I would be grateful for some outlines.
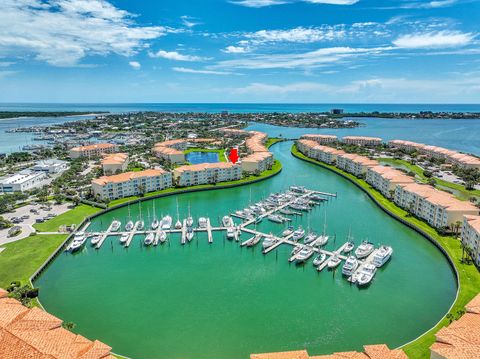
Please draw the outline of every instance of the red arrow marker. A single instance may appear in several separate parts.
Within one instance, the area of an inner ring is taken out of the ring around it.
[[[235,164],[238,160],[239,159],[238,150],[237,148],[232,148],[229,153],[229,158],[232,163]]]

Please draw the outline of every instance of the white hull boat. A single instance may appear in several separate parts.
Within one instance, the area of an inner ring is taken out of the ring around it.
[[[351,241],[349,241],[345,247],[344,246],[343,252],[346,253],[346,254],[351,252],[354,248],[355,244]]]
[[[326,259],[326,257],[327,257],[325,253],[321,253],[314,258],[313,263],[314,266],[317,267],[323,263]]]
[[[229,216],[224,216],[222,219],[222,223],[224,227],[230,227],[234,226],[234,224],[233,219]]]
[[[363,241],[358,248],[355,250],[355,254],[358,259],[361,259],[367,257],[372,253],[374,249],[374,245],[371,243],[367,241]]]
[[[125,244],[127,241],[129,237],[129,235],[127,234],[123,234],[120,238],[120,242],[121,244]]]
[[[152,230],[156,230],[159,227],[160,223],[158,220],[158,219],[155,218],[152,222],[151,226]]]
[[[375,274],[377,269],[375,265],[371,264],[366,264],[363,268],[358,278],[357,277],[357,282],[358,286],[365,286],[371,283],[372,280]]]
[[[93,237],[92,238],[90,242],[92,246],[93,244],[93,246],[98,244],[100,242],[101,236],[95,236]]]
[[[304,248],[300,250],[296,256],[295,261],[296,264],[301,264],[307,261],[314,253],[313,249],[306,247],[304,247]]]
[[[346,276],[351,276],[357,269],[359,265],[359,263],[356,257],[352,256],[349,256],[346,261],[342,268],[342,274]]]
[[[134,227],[134,225],[133,221],[128,221],[126,225],[125,226],[125,230],[128,231],[132,231]]]
[[[120,229],[121,225],[121,222],[117,220],[114,220],[111,225],[111,230],[112,232],[116,232]]]
[[[200,217],[198,220],[198,221],[199,228],[203,228],[201,229],[207,228],[207,219],[204,217]]]
[[[392,247],[382,245],[376,252],[373,259],[372,263],[378,268],[383,266],[391,257],[393,253],[393,251]]]
[[[168,215],[164,217],[163,216],[161,223],[161,228],[164,230],[169,230],[171,228],[172,224],[172,217]]]
[[[338,256],[334,255],[329,260],[327,264],[328,268],[332,269],[337,267],[340,264],[341,260]]]
[[[303,230],[300,226],[300,228],[294,231],[292,238],[293,241],[297,241],[301,239],[305,236],[305,230]]]
[[[151,245],[153,243],[155,236],[153,233],[149,233],[145,238],[144,240],[144,244],[147,246]]]

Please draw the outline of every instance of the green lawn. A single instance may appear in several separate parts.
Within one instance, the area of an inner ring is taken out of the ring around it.
[[[268,139],[265,144],[266,147],[269,148],[276,143],[284,141],[282,140],[284,139],[273,137],[272,138],[268,138]]]
[[[28,237],[24,239],[4,245],[5,250],[0,253],[0,288],[4,288],[9,285],[12,281],[19,280],[23,284],[28,284],[30,277],[53,252],[67,237],[67,235],[38,235]]]
[[[422,230],[438,242],[446,251],[452,260],[459,274],[459,290],[458,297],[454,304],[450,313],[455,314],[460,310],[464,308],[469,301],[480,292],[480,273],[474,265],[468,265],[461,263],[462,251],[459,241],[451,236],[442,236],[425,222],[419,219],[409,216],[407,212],[390,201],[364,181],[335,167],[309,158],[300,153],[294,145],[292,148],[292,153],[300,158],[329,169],[335,172],[343,175],[360,185],[362,189],[371,194],[380,204],[383,207]],[[444,318],[439,324],[413,342],[407,345],[402,348],[410,358],[424,358],[429,357],[429,348],[435,340],[435,333],[443,327],[449,324],[449,320]]]
[[[480,190],[466,190],[464,186],[446,181],[432,176],[438,186],[437,189],[449,189],[454,190],[460,192],[455,196],[462,200],[467,200],[474,196],[480,198]],[[393,167],[404,167],[415,173],[417,178],[422,182],[426,183],[430,179],[423,175],[423,169],[416,165],[414,165],[405,160],[389,158],[378,158],[379,162],[391,165]]]
[[[184,153],[185,155],[192,152],[201,152],[218,153],[218,157],[220,162],[226,162],[226,159],[224,155],[225,150],[223,149],[214,149],[196,148],[190,148],[184,151]]]
[[[43,223],[34,224],[33,227],[39,232],[57,232],[62,224],[68,226],[74,224],[78,225],[83,221],[85,217],[89,216],[101,210],[102,209],[82,204],[81,204],[71,210],[66,212]]]

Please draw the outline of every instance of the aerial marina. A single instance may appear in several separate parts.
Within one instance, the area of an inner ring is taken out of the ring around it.
[[[329,237],[326,232],[326,209],[323,232],[319,235],[309,227],[306,231],[301,227],[288,226],[277,234],[260,232],[256,229],[256,225],[266,218],[276,224],[288,223],[293,220],[290,216],[308,215],[308,211],[332,198],[336,198],[337,194],[316,191],[300,186],[291,186],[287,191],[269,194],[266,198],[232,214],[223,216],[216,227],[212,226],[210,217],[198,217],[197,227],[189,209],[188,216],[182,220],[177,213],[177,224],[172,228],[173,219],[169,214],[157,219],[155,215],[156,210],[153,206],[153,217],[149,216],[146,223],[139,206],[139,219],[133,222],[128,208],[128,217],[124,219],[126,223],[122,229],[122,222],[118,219],[113,220],[105,232],[88,232],[89,222],[74,234],[65,251],[72,253],[77,252],[88,243],[96,249],[100,249],[108,237],[118,238],[120,244],[128,248],[137,235],[142,236],[141,245],[148,247],[166,243],[172,233],[180,234],[181,246],[190,243],[199,232],[207,232],[208,243],[213,243],[213,232],[222,232],[226,239],[238,242],[241,247],[254,247],[261,244],[262,252],[265,255],[284,244],[292,247],[291,255],[287,262],[303,265],[313,258],[312,265],[320,272],[327,268],[334,271],[343,261],[342,274],[349,282],[364,286],[370,284],[374,277],[377,268],[383,266],[391,257],[393,253],[392,247],[383,245],[376,249],[373,243],[365,240],[354,250],[354,255],[350,254],[356,246],[349,236],[347,241],[334,250],[326,250],[322,248],[328,243]],[[250,236],[245,240],[241,239],[242,234]],[[242,222],[235,223],[234,218]],[[289,210],[296,209],[301,212]]]

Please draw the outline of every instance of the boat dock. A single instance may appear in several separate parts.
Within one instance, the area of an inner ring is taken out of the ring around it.
[[[323,252],[328,255],[326,259],[321,265],[317,267],[317,271],[320,272],[327,266],[329,260],[335,255],[336,255],[342,260],[346,260],[347,257],[341,254],[345,248],[347,246],[348,242],[346,242],[339,248],[335,251],[330,253],[326,251]]]

